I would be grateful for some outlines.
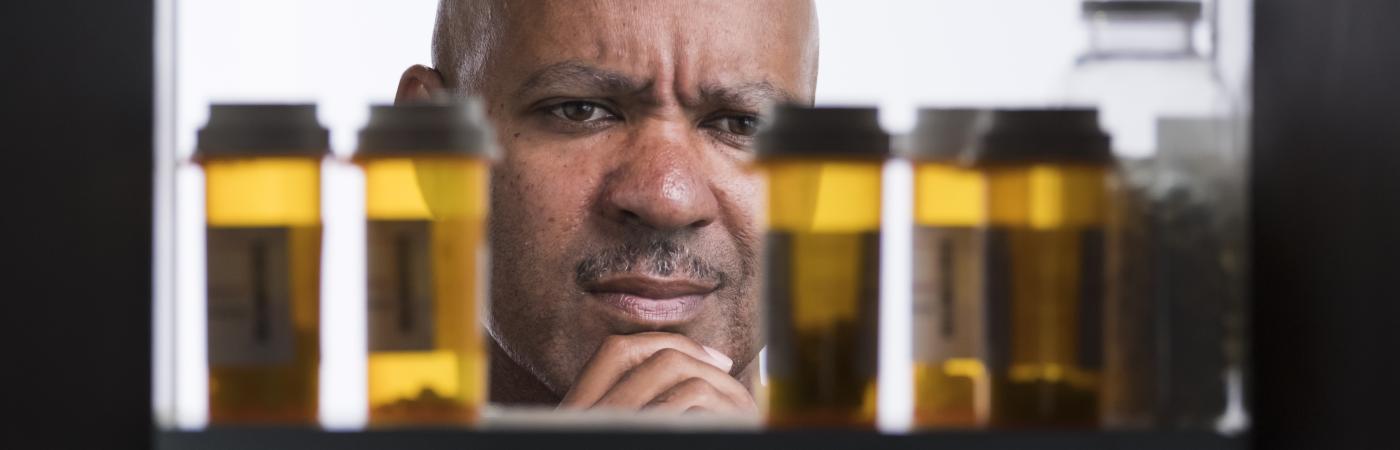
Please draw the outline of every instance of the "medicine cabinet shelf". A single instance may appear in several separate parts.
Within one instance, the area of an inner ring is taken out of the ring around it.
[[[902,435],[836,431],[794,431],[754,433],[492,432],[453,430],[423,430],[340,432],[299,429],[247,428],[186,432],[159,432],[156,438],[157,450],[312,449],[397,450],[555,448],[623,450],[652,450],[721,449],[725,450],[826,449],[925,449],[1021,450],[1025,449],[1244,450],[1249,447],[1247,437],[1221,435],[1202,431],[1166,432],[1021,431],[1001,432],[945,432]]]

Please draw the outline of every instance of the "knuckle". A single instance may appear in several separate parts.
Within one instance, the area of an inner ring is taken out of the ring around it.
[[[678,392],[688,397],[703,400],[710,400],[716,398],[718,393],[717,389],[705,379],[697,377],[693,377],[685,380],[678,387]]]
[[[712,403],[718,398],[717,393],[703,378],[693,377],[680,382],[652,401],[650,406],[658,406],[675,404],[680,405],[688,404],[695,405],[704,405]]]
[[[709,404],[714,402],[717,397],[715,392],[708,385],[704,380],[697,378],[691,378],[676,385],[667,391],[667,394],[663,396],[665,402],[669,403],[686,404]]]
[[[688,390],[713,390],[713,386],[709,382],[709,381],[701,377],[689,377],[681,382],[677,387]]]
[[[659,364],[667,365],[669,366],[683,364],[691,358],[683,352],[672,348],[665,348],[656,352],[650,359]]]

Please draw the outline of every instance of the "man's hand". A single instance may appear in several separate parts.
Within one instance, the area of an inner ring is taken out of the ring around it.
[[[658,332],[611,336],[603,342],[558,407],[567,409],[608,408],[634,410],[643,409],[680,412],[701,411],[757,414],[756,402],[746,388],[729,374],[734,362],[722,353],[699,344],[683,335]]]

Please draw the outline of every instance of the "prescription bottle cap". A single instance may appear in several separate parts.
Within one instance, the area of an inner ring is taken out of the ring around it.
[[[430,103],[403,105],[376,105],[371,107],[368,123],[359,133],[359,142],[355,157],[403,156],[412,155],[452,155],[476,157],[486,159],[495,158],[496,146],[491,128],[479,103],[473,100],[441,103]]]
[[[1064,109],[1030,109],[996,110],[990,113],[988,130],[980,137],[973,158],[978,164],[995,163],[1074,163],[1107,164],[1113,162],[1109,136],[1099,127],[1097,110],[1093,108],[1068,108]]]
[[[211,104],[207,124],[197,132],[196,159],[215,157],[298,156],[321,157],[329,153],[329,131],[318,123],[315,104]]]
[[[875,108],[853,107],[807,107],[791,105],[781,105],[772,109],[770,123],[761,129],[755,138],[755,151],[759,159],[776,158],[886,159],[890,153],[890,137],[879,125],[878,112]]]
[[[918,112],[916,125],[909,135],[904,146],[904,153],[912,159],[926,161],[959,161],[969,156],[977,138],[985,129],[989,114],[988,110],[971,108],[922,108]]]

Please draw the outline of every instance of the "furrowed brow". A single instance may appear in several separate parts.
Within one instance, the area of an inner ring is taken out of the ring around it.
[[[728,85],[722,84],[707,84],[700,87],[700,98],[707,103],[732,108],[757,110],[770,105],[780,103],[792,103],[799,104],[804,103],[798,96],[767,81]]]
[[[635,92],[646,87],[641,82],[622,74],[605,70],[577,61],[564,61],[547,66],[530,75],[515,93],[517,97],[524,97],[538,91],[559,92],[574,92],[596,94],[619,94]]]

